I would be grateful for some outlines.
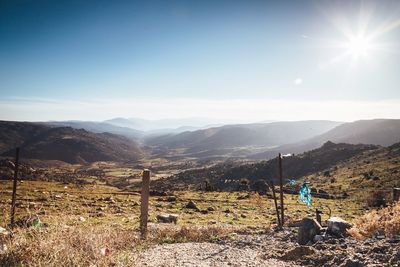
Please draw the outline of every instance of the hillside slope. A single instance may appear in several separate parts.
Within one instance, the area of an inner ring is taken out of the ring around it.
[[[28,122],[1,121],[0,122],[0,154],[5,152],[12,148],[22,145],[26,140],[30,138],[39,135],[49,129],[46,126]]]
[[[243,148],[251,146],[257,147],[258,150],[261,147],[272,147],[301,141],[323,133],[330,130],[340,124],[339,122],[325,121],[300,121],[296,122],[279,122],[255,124],[228,125],[220,127],[215,127],[191,132],[187,132],[176,134],[165,135],[146,139],[145,143],[150,146],[163,147],[169,149],[184,149],[185,153],[190,154],[211,151],[211,152],[226,149],[239,148]]]
[[[58,127],[69,127],[77,129],[84,129],[84,130],[96,133],[102,133],[106,132],[110,133],[124,136],[132,140],[136,141],[144,135],[144,132],[130,128],[117,126],[107,123],[102,122],[82,121],[51,121],[49,122],[44,122],[42,123],[49,126]]]
[[[86,131],[82,129],[75,129],[68,127],[60,127],[54,128],[41,125],[37,126],[30,123],[18,122],[1,122],[0,127],[3,129],[2,136],[7,136],[15,134],[17,142],[9,142],[9,139],[5,138],[0,139],[0,143],[6,148],[2,152],[1,156],[14,156],[14,149],[15,145],[21,146],[21,157],[24,158],[50,160],[58,160],[70,163],[85,163],[97,161],[133,161],[139,159],[143,154],[135,142],[124,137],[108,133],[94,133]]]
[[[214,188],[224,190],[237,190],[239,181],[246,178],[250,184],[254,183],[261,178],[266,181],[273,180],[277,183],[278,175],[278,160],[275,158],[268,161],[250,164],[224,163],[208,169],[200,169],[187,171],[159,181],[159,185],[174,188],[186,188],[192,185],[196,187],[203,183],[207,180]],[[317,149],[309,151],[299,155],[288,157],[283,159],[283,176],[286,182],[289,179],[298,179],[305,176],[323,171],[339,163],[347,160],[366,151],[374,151],[380,148],[378,146],[368,145],[335,144],[331,142],[327,142],[321,147]]]
[[[336,143],[361,144],[370,144],[384,146],[389,146],[400,141],[400,120],[394,119],[376,119],[372,120],[363,120],[342,124],[320,135],[311,138],[307,140],[291,144],[288,144],[277,147],[264,152],[251,155],[250,157],[254,159],[268,159],[273,157],[280,153],[299,153],[320,147],[323,144],[328,141]]]

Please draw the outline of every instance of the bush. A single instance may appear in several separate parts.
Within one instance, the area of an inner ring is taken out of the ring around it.
[[[256,192],[260,194],[260,195],[264,195],[269,191],[269,187],[267,183],[263,180],[259,179],[261,180],[258,180],[251,185],[251,190]]]
[[[381,190],[378,190],[371,192],[367,200],[367,203],[369,207],[386,207],[388,203],[388,197],[386,192]]]
[[[372,237],[378,232],[384,232],[386,237],[390,237],[395,236],[400,234],[400,202],[398,202],[394,205],[380,210],[375,210],[371,211],[359,218],[354,222],[354,226],[349,230],[350,235],[354,237],[359,239],[363,239],[368,237]]]

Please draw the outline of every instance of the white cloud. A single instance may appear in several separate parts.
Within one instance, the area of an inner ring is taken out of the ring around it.
[[[303,82],[304,81],[300,78],[297,78],[293,81],[294,85],[298,86],[296,85],[301,85]]]

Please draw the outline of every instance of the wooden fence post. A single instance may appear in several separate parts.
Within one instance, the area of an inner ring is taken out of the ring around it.
[[[393,188],[393,201],[400,201],[400,188]]]
[[[17,183],[18,176],[19,160],[19,147],[17,147],[16,150],[16,154],[14,170],[13,189],[12,193],[11,212],[10,226],[12,227],[14,226],[15,218],[14,220],[15,212],[16,199]]]
[[[283,188],[283,179],[282,162],[282,157],[280,152],[278,157],[279,163],[279,170],[280,188],[280,198],[281,216],[281,225],[283,228],[284,222],[284,205]]]
[[[273,181],[271,180],[272,191],[273,193],[274,203],[276,211],[278,226],[280,228],[282,227],[279,213],[277,202],[275,190],[275,187]]]
[[[149,197],[150,177],[150,170],[146,169],[144,170],[143,171],[142,183],[141,198],[141,205],[140,224],[141,238],[146,240],[147,236],[147,231],[148,213]]]

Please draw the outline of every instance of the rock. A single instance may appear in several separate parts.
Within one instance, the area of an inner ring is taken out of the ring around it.
[[[161,223],[174,223],[176,224],[178,219],[178,215],[174,214],[160,214],[158,215],[157,216],[157,221]]]
[[[313,240],[315,236],[321,233],[322,228],[320,224],[314,219],[308,218],[304,218],[302,221],[298,231],[298,236],[297,240],[300,245],[304,245]]]
[[[244,218],[248,217],[244,214],[239,215],[242,217],[240,218]]]
[[[6,228],[0,227],[0,238],[2,236],[6,237],[4,236],[9,236],[10,234],[10,232],[5,229]]]
[[[198,208],[196,204],[191,199],[186,205],[185,207],[189,209],[193,209],[198,210]]]
[[[165,200],[168,202],[175,202],[176,201],[176,197],[174,196],[170,196]]]
[[[210,212],[207,210],[201,210],[199,211],[203,214],[208,214]]]
[[[346,262],[339,266],[342,267],[364,267],[365,265],[359,261],[357,260],[352,259],[348,259]]]
[[[215,211],[215,208],[211,206],[206,209],[209,211]]]
[[[284,254],[281,258],[282,259],[286,261],[295,261],[304,257],[305,256],[312,255],[316,252],[314,248],[306,246],[298,246],[291,250],[290,250]]]
[[[314,243],[315,242],[323,241],[324,239],[325,238],[321,235],[315,235],[313,239]]]
[[[79,216],[79,221],[84,222],[87,220],[82,216]]]
[[[103,256],[108,256],[110,253],[110,249],[106,247],[104,247],[100,249],[100,254]]]
[[[104,198],[104,201],[112,203],[115,203],[115,201],[111,196],[109,197]]]
[[[328,219],[327,223],[328,227],[327,232],[336,236],[341,237],[346,236],[347,234],[347,230],[351,228],[353,226],[350,223],[338,217],[333,217],[329,219]]]
[[[6,252],[8,248],[7,248],[6,244],[4,244],[0,243],[0,254],[2,254]]]

